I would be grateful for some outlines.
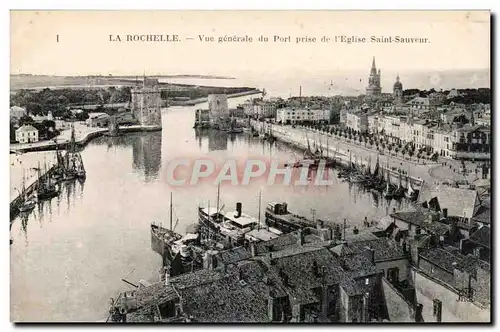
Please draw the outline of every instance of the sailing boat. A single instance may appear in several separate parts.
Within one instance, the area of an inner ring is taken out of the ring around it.
[[[412,201],[416,201],[417,200],[419,191],[414,189],[411,183],[411,179],[409,174],[410,174],[409,170],[408,169],[407,182],[407,190],[405,196]]]
[[[156,252],[162,256],[164,264],[169,263],[174,259],[175,255],[181,252],[181,247],[198,239],[198,235],[192,235],[188,234],[184,237],[174,231],[175,227],[177,225],[178,219],[177,218],[175,226],[172,226],[173,218],[172,193],[170,195],[170,229],[164,228],[161,224],[151,223],[150,227],[151,235],[151,244],[152,250]]]
[[[32,197],[27,197],[25,184],[25,180],[24,169],[23,172],[23,179],[21,197],[22,195],[23,202],[18,208],[20,212],[28,212],[32,210],[33,210],[36,205],[36,200]]]
[[[393,185],[391,184],[390,177],[389,165],[389,161],[387,161],[387,177],[385,189],[384,188],[383,194],[386,199],[390,199],[394,197],[395,190]]]
[[[405,196],[406,188],[402,185],[402,181],[401,174],[399,174],[399,184],[398,188],[394,191],[394,197],[397,198],[401,198]]]
[[[46,165],[44,166],[45,172],[45,179],[41,174],[41,170],[39,166],[38,169],[38,177],[37,196],[39,200],[43,200],[50,199],[58,195],[59,193],[59,188],[52,181],[51,176],[46,170]]]
[[[66,160],[65,167],[64,180],[72,180],[76,178],[82,180],[86,178],[86,171],[83,164],[83,161],[80,154],[76,150],[76,142],[75,137],[74,126],[73,125],[71,135],[70,146],[69,150],[66,154]]]

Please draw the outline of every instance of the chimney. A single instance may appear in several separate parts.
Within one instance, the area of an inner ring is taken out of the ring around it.
[[[217,252],[212,250],[207,250],[204,256],[203,261],[203,267],[204,269],[213,270],[215,267],[215,259],[214,254]]]
[[[242,211],[242,204],[241,202],[237,202],[236,205],[236,210],[237,214],[233,217],[237,218],[241,217]]]
[[[277,315],[276,314],[276,309],[273,291],[271,288],[269,288],[268,293],[268,317],[270,321],[275,321]]]
[[[241,280],[243,280],[243,272],[240,268],[238,278],[239,282]]]
[[[255,243],[256,242],[252,241],[250,243],[250,250],[252,257],[255,257],[256,255],[256,250]]]
[[[418,303],[415,309],[415,318],[414,318],[417,323],[423,322],[422,312],[423,306],[422,304]]]
[[[363,322],[369,322],[369,293],[365,293],[363,297]]]
[[[300,229],[296,232],[298,232],[297,240],[299,245],[303,245],[305,241],[305,238],[304,233],[302,229]]]
[[[447,218],[448,216],[448,208],[444,208],[442,209],[443,217],[443,218]]]
[[[442,303],[440,300],[436,299],[434,299],[433,302],[433,315],[436,319],[436,323],[437,321],[438,323],[442,321]]]
[[[168,286],[169,286],[170,282],[170,273],[169,269],[165,269],[165,285]]]
[[[460,253],[464,253],[464,242],[467,240],[465,239],[460,239],[459,247]]]
[[[374,265],[375,263],[375,254],[373,249],[367,246],[367,247],[364,248],[364,253],[366,258]]]

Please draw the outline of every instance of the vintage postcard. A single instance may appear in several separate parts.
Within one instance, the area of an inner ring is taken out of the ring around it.
[[[490,11],[319,11],[10,11],[10,128],[10,318],[14,322],[201,323],[308,323],[315,324],[426,323],[491,323],[491,160]]]

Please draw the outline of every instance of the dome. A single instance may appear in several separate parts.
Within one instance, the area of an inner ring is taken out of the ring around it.
[[[394,84],[394,90],[402,90],[403,88],[403,86],[401,82],[400,81],[399,75],[398,73],[396,80],[396,82]]]

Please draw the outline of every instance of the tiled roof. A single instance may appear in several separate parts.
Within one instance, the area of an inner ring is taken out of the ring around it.
[[[184,312],[189,316],[193,317],[194,321],[199,322],[225,323],[240,322],[269,322],[268,311],[267,293],[263,282],[252,283],[246,281],[244,274],[240,281],[238,274],[230,274],[220,279],[202,286],[187,288],[181,291]]]
[[[431,249],[424,250],[419,253],[420,257],[445,270],[449,272],[449,273],[453,273],[455,266],[453,263],[459,264],[464,258],[464,256],[460,254],[453,254],[441,248],[429,248]]]
[[[477,269],[480,268],[484,270],[489,271],[491,270],[491,266],[487,263],[470,254],[469,253],[462,261],[457,264],[456,268],[460,270],[460,271],[464,271],[472,275],[476,278],[477,278]]]
[[[292,232],[271,240],[257,243],[255,247],[257,254],[268,253],[272,247],[272,251],[277,251],[283,248],[297,243],[298,239],[298,233]]]
[[[480,227],[477,231],[470,235],[470,241],[471,241],[482,246],[487,248],[491,248],[491,243],[490,245],[491,238],[490,227],[486,226]]]
[[[30,132],[34,131],[38,132],[38,128],[37,130],[34,126],[30,125],[24,125],[22,126],[17,129],[16,128],[16,132]]]
[[[442,222],[434,222],[430,223],[426,223],[423,228],[428,232],[433,234],[437,236],[442,236],[449,232],[451,228],[449,225],[441,223]]]
[[[243,260],[247,259],[251,257],[251,253],[248,252],[245,248],[241,247],[237,247],[231,249],[220,252],[215,256],[218,261],[223,264],[230,264]]]
[[[475,215],[474,215],[472,219],[479,222],[486,224],[490,224],[491,222],[491,210],[489,206],[482,203],[477,210]]]
[[[456,188],[444,185],[432,186],[425,183],[419,197],[419,201],[423,202],[428,201],[435,197],[437,197],[441,209],[448,208],[448,216],[454,216],[470,218],[474,215],[479,206],[479,202],[477,193],[475,190]]]
[[[135,294],[137,301],[137,310],[127,315],[127,322],[152,322],[155,314],[157,314],[157,306],[168,301],[174,300],[179,298],[172,286],[166,286],[164,282],[159,282],[146,287],[141,287],[136,290]]]
[[[391,214],[391,218],[392,217],[405,222],[413,225],[420,226],[424,225],[426,221],[429,217],[429,213],[427,212],[411,211],[400,211],[402,212],[398,212]]]
[[[341,245],[338,246],[330,249],[331,251],[342,257],[348,255],[356,255],[361,254],[366,251],[369,246],[374,252],[374,258],[375,262],[379,262],[391,260],[395,260],[402,259],[406,257],[401,247],[397,243],[390,239],[386,238],[377,238],[373,240],[359,241]],[[337,253],[340,246],[343,246],[342,250],[340,255]]]

